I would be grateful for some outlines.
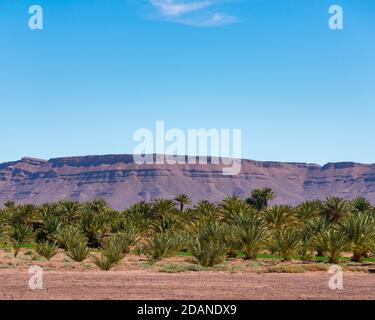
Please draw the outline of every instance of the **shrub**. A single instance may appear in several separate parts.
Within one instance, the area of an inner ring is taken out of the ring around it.
[[[336,229],[332,228],[328,230],[323,232],[322,232],[315,238],[315,242],[319,243],[319,246],[323,247],[327,254],[330,263],[338,263],[339,258],[344,251],[348,249],[349,245],[349,242],[346,236],[341,233]]]
[[[352,261],[356,262],[360,262],[364,257],[371,249],[375,242],[375,224],[373,218],[366,214],[358,214],[351,216],[343,222],[341,226],[341,230],[346,237],[350,241],[351,249],[353,253]]]
[[[23,224],[17,224],[12,227],[9,235],[10,239],[11,245],[14,251],[14,255],[16,258],[20,250],[20,248],[28,242],[33,240],[34,238],[33,230],[30,226]]]
[[[277,252],[282,258],[285,261],[291,260],[293,255],[297,252],[298,246],[300,242],[300,231],[293,229],[284,229],[275,233],[271,246],[275,252]]]
[[[42,256],[48,260],[49,260],[57,253],[57,249],[56,242],[52,242],[46,241],[44,242],[40,242],[36,244],[36,248],[35,248],[37,253]]]
[[[232,229],[227,237],[229,246],[234,248],[245,253],[245,259],[256,259],[257,255],[264,245],[266,240],[267,232],[263,222],[258,218],[252,215],[238,215],[237,217],[233,217],[233,222],[234,226],[230,228]]]
[[[92,256],[91,259],[96,266],[101,270],[106,271],[108,271],[116,265],[117,263],[109,258],[103,255],[98,256]]]
[[[267,224],[267,225],[270,229],[277,230],[286,226],[290,227],[291,226],[295,224],[296,224],[296,218],[294,213],[292,209],[292,207],[283,205],[279,205],[267,208],[264,212],[264,218]]]
[[[179,248],[181,243],[181,239],[174,234],[173,232],[169,231],[165,231],[163,232],[155,232],[150,235],[146,240],[144,250],[146,255],[151,263],[153,263],[161,259],[172,255],[177,252]]]
[[[66,249],[72,246],[77,240],[77,239],[81,239],[85,237],[77,226],[66,226],[60,230],[56,236],[57,243],[61,248]]]
[[[124,239],[121,234],[117,234],[113,235],[107,240],[102,244],[102,247],[100,251],[103,257],[107,258],[110,261],[116,264],[124,257],[125,252],[127,252],[128,248],[128,244],[125,238],[125,242]]]
[[[85,260],[87,257],[90,251],[89,247],[88,249],[88,244],[87,239],[81,236],[72,241],[71,242],[67,248],[66,254],[73,260],[77,262],[81,262]]]
[[[205,267],[211,267],[222,262],[225,258],[226,254],[226,244],[224,238],[224,229],[222,225],[215,221],[210,221],[199,226],[194,235],[190,236],[189,243],[190,250],[193,256],[198,260],[199,264]]]

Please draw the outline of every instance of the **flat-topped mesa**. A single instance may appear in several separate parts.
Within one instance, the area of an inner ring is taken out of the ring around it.
[[[112,165],[118,163],[122,163],[129,164],[134,162],[132,155],[105,155],[101,156],[88,156],[74,157],[54,158],[47,161],[54,167],[62,167],[67,166],[78,167],[82,166],[87,167],[105,165]]]
[[[329,163],[325,164],[322,168],[323,172],[324,170],[333,169],[346,169],[358,167],[365,168],[375,168],[375,164],[364,164],[352,162],[339,162],[335,163]]]
[[[375,164],[369,165],[350,162],[328,163],[322,167],[316,164],[267,161],[242,160],[242,169],[239,175],[228,176],[222,175],[222,165],[212,164],[211,158],[206,159],[208,164],[184,165],[154,164],[138,165],[134,162],[133,155],[105,155],[101,156],[66,157],[47,160],[26,157],[18,161],[0,164],[0,204],[7,200],[13,200],[19,203],[33,203],[37,204],[68,199],[82,201],[87,201],[97,198],[104,198],[114,209],[122,209],[137,201],[144,200],[148,201],[159,197],[174,198],[176,194],[185,193],[195,201],[203,199],[218,201],[233,194],[245,198],[252,189],[267,187],[272,188],[278,196],[274,203],[294,204],[311,199],[322,199],[333,195],[351,199],[362,195],[375,204]]]
[[[48,160],[41,159],[37,158],[29,157],[23,157],[20,161],[20,162],[25,163],[32,165],[44,165],[49,162],[48,161]]]

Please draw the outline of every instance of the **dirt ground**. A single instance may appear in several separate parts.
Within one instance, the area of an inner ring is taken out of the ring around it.
[[[329,274],[322,272],[310,272],[302,274],[269,274],[239,273],[233,274],[222,272],[190,272],[174,274],[167,274],[148,270],[135,271],[85,272],[44,272],[44,289],[31,291],[28,286],[30,275],[26,272],[11,270],[2,270],[0,274],[0,299],[71,299],[75,300],[96,299],[130,299],[134,300],[151,299],[189,299],[193,300],[206,299],[333,299],[375,299],[375,275],[370,274],[350,272],[344,275],[344,291],[332,291],[328,287]]]
[[[344,281],[344,290],[336,291],[329,289],[328,282],[332,274],[327,273],[330,265],[318,263],[305,264],[295,261],[286,263],[270,260],[246,261],[242,259],[230,259],[224,263],[213,268],[202,268],[190,257],[173,257],[150,265],[145,256],[128,255],[118,265],[108,272],[101,271],[88,259],[81,263],[74,262],[61,251],[49,261],[37,255],[31,250],[23,249],[15,259],[11,250],[0,250],[0,300],[19,299],[25,300],[42,299],[84,300],[91,299],[167,300],[176,299],[200,300],[201,299],[226,300],[239,299],[336,299],[375,299],[375,274],[367,272],[369,268],[374,268],[375,264],[342,264]],[[30,290],[28,283],[33,275],[28,273],[30,266],[40,266],[43,271],[43,290]]]

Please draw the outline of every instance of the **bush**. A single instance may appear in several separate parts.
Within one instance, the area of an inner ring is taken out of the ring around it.
[[[336,229],[332,228],[328,230],[323,232],[322,232],[316,237],[315,241],[322,247],[323,247],[326,252],[329,259],[329,263],[334,263],[334,264],[338,263],[338,260],[343,252],[348,249],[350,244],[346,236]]]
[[[226,244],[224,238],[224,227],[217,222],[210,222],[206,223],[199,226],[194,235],[189,237],[189,244],[190,250],[193,256],[198,260],[199,264],[205,267],[212,267],[224,261],[226,254]]]
[[[149,262],[153,263],[161,259],[172,255],[177,252],[179,248],[181,243],[181,239],[176,236],[172,231],[166,231],[164,232],[154,232],[146,239],[146,243],[144,249],[145,253],[149,260]]]
[[[82,233],[79,228],[73,225],[69,225],[60,230],[56,236],[57,243],[60,248],[66,249],[74,245],[77,240],[78,239],[82,239],[85,237]]]
[[[245,253],[245,259],[256,259],[258,253],[264,246],[267,234],[266,229],[262,220],[251,215],[240,215],[233,218],[233,222],[234,226],[230,231],[229,235],[227,237],[229,246],[234,248]]]
[[[297,252],[301,237],[300,236],[300,232],[294,229],[284,229],[276,232],[273,240],[271,245],[272,249],[280,255],[284,261],[288,261],[292,259],[293,255]]]
[[[35,248],[37,253],[42,256],[48,260],[49,260],[54,256],[56,255],[57,251],[57,247],[55,242],[52,242],[46,241],[44,242],[40,242],[36,244],[36,248]]]
[[[66,254],[73,260],[77,262],[81,262],[85,260],[90,252],[90,248],[89,250],[88,245],[87,239],[81,236],[70,242],[68,247],[67,248]]]
[[[342,223],[341,228],[342,233],[347,237],[350,242],[351,248],[353,254],[352,261],[357,262],[362,261],[364,257],[371,249],[375,243],[375,224],[374,220],[370,215],[366,214],[357,214],[348,218]]]
[[[92,256],[91,259],[96,266],[101,270],[106,271],[108,271],[117,264],[116,262],[105,256],[101,254],[99,257],[95,256]]]
[[[11,245],[14,251],[14,255],[16,258],[20,250],[20,248],[28,242],[33,240],[34,238],[34,234],[32,229],[30,226],[23,224],[15,224],[11,229],[9,236]]]
[[[129,251],[128,250],[128,243],[120,234],[117,234],[113,235],[107,240],[102,244],[102,247],[100,251],[103,257],[116,264],[124,257],[125,252]]]

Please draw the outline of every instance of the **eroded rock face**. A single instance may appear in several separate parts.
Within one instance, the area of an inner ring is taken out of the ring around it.
[[[309,199],[322,199],[333,195],[350,199],[361,195],[375,204],[375,164],[368,165],[353,163],[330,163],[322,167],[315,164],[270,162],[243,160],[241,173],[236,176],[222,176],[222,166],[213,164],[203,165],[136,165],[131,155],[107,155],[105,156],[94,156],[63,158],[44,160],[27,158],[17,161],[0,164],[0,201],[13,200],[19,203],[33,203],[37,204],[67,199],[86,201],[98,198],[105,198],[114,209],[122,209],[138,200],[149,200],[160,197],[172,198],[179,193],[186,193],[195,201],[202,199],[217,201],[228,195],[235,194],[245,198],[253,188],[270,187],[277,193],[276,203],[294,204]]]

